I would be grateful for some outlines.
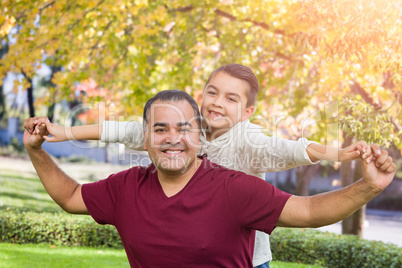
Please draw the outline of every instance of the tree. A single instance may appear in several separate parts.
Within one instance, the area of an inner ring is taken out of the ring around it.
[[[286,137],[299,137],[308,133],[309,138],[325,143],[333,140],[341,144],[342,136],[337,130],[328,130],[328,125],[339,123],[343,131],[357,138],[388,145],[392,143],[402,150],[401,135],[401,90],[402,20],[402,2],[397,0],[311,0],[301,1],[263,0],[249,1],[239,0],[205,1],[186,0],[166,1],[93,0],[74,2],[65,0],[53,1],[4,0],[1,7],[0,24],[0,38],[10,43],[10,51],[2,58],[0,66],[0,79],[8,72],[24,72],[27,78],[21,84],[28,89],[35,70],[41,64],[60,66],[61,71],[54,74],[52,82],[58,93],[55,102],[68,97],[76,84],[91,78],[102,88],[119,96],[127,114],[139,114],[145,101],[159,90],[174,88],[184,89],[191,93],[199,92],[210,72],[218,66],[232,62],[248,65],[254,70],[261,84],[257,113],[266,119],[269,132],[275,133],[276,128],[286,127]],[[271,122],[270,117],[285,114],[287,118]],[[13,36],[8,35],[10,27],[18,27],[18,33]],[[314,118],[315,123],[307,124],[305,118]],[[336,109],[327,109],[330,103],[336,103]]]

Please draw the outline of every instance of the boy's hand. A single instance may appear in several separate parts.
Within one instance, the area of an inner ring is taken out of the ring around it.
[[[360,158],[368,149],[368,146],[365,141],[359,141],[345,148],[339,150],[339,162],[346,162]]]
[[[44,136],[43,138],[48,142],[57,142],[66,141],[67,139],[67,132],[65,127],[59,126],[51,123],[47,117],[31,117],[33,118],[26,119],[24,123],[24,127],[31,135],[36,127],[46,126],[46,127],[48,134]],[[47,135],[49,134],[53,136],[51,138]]]

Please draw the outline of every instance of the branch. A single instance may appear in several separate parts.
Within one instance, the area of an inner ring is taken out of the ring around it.
[[[28,77],[26,73],[24,71],[22,67],[21,69],[21,73],[29,83],[32,83],[32,79]]]
[[[351,87],[353,93],[361,95],[364,101],[372,106],[373,106],[376,111],[380,110],[382,107],[382,105],[378,103],[374,103],[374,101],[371,97],[364,89],[360,84],[355,81]],[[394,127],[396,130],[398,132],[402,130],[402,127],[393,116],[390,116],[390,121],[394,126]],[[402,137],[402,134],[399,136]]]
[[[214,11],[218,16],[221,16],[226,18],[232,21],[249,22],[256,26],[258,26],[266,30],[270,30],[270,26],[266,23],[248,19],[239,20],[237,17],[217,8],[215,8]],[[165,6],[168,10],[169,13],[176,12],[188,12],[194,9],[193,5],[188,5],[188,6],[176,8],[177,9],[171,9],[169,10],[167,6]],[[277,34],[284,35],[285,35],[285,31],[281,30],[274,30],[273,32]]]
[[[56,1],[53,1],[45,5],[39,9],[39,15],[41,15],[41,12],[45,9],[53,5],[53,3],[54,5]]]
[[[101,0],[96,6],[91,9],[87,10],[83,15],[82,18],[78,19],[77,21],[70,25],[68,29],[69,31],[73,29],[84,17],[85,19],[85,17],[88,13],[93,11],[101,5],[104,1],[105,0]]]
[[[243,22],[251,22],[253,25],[258,26],[266,30],[270,30],[270,26],[263,22],[260,22],[249,19],[246,19],[240,20],[236,17],[228,13],[217,8],[213,10],[216,14],[227,18],[232,21],[237,20]],[[273,32],[277,34],[284,35],[285,35],[285,32],[282,30],[274,30]]]
[[[105,33],[108,29],[112,23],[114,21],[109,21],[108,23],[102,32],[102,35],[98,37],[98,39],[96,43],[92,46],[89,56],[89,58],[91,58],[94,51],[98,46],[102,38],[105,34]]]

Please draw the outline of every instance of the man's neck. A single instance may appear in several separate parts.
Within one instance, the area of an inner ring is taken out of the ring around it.
[[[158,170],[158,179],[166,196],[171,197],[175,195],[181,191],[187,184],[191,179],[198,169],[202,162],[202,159],[196,158],[195,160],[184,172],[180,171],[171,173]]]

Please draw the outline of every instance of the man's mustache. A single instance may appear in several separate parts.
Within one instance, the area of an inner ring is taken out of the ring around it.
[[[168,144],[163,144],[165,145],[161,145],[159,149],[160,150],[162,151],[170,149],[171,150],[185,150],[188,148],[183,144],[174,144],[176,145]]]

